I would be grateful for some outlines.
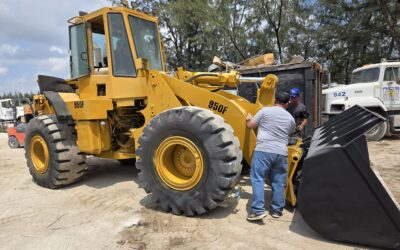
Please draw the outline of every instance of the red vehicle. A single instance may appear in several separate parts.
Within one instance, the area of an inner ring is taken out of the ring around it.
[[[17,132],[21,130],[20,129],[19,127],[11,127],[7,128],[8,140],[8,144],[11,149],[22,147],[24,146],[24,141],[25,135],[24,131],[22,132]],[[26,127],[24,126],[23,126],[24,128]],[[23,125],[25,125],[24,123]]]
[[[19,120],[20,119],[17,120],[16,114],[17,112],[16,107],[17,105],[15,101],[10,102],[13,109],[13,115],[14,117],[13,122],[13,126],[8,128],[7,129],[8,139],[8,143],[9,147],[13,149],[17,148],[22,147],[24,146],[24,142],[26,125],[29,121],[29,120],[33,118],[33,113],[32,111],[33,109],[29,99],[25,98],[21,102],[25,102],[24,109],[24,117],[23,117]]]

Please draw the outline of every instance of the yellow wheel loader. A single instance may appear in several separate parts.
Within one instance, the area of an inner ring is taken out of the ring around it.
[[[25,139],[25,148],[27,163],[34,182],[48,188],[58,188],[78,181],[85,173],[85,155],[121,160],[136,159],[136,166],[139,170],[140,185],[154,197],[164,211],[190,216],[203,214],[215,208],[227,198],[238,182],[243,163],[249,165],[255,147],[256,132],[246,128],[245,119],[248,112],[254,114],[264,106],[273,106],[277,76],[269,75],[264,78],[242,78],[237,72],[219,73],[189,72],[180,67],[174,76],[166,74],[166,63],[156,17],[125,7],[101,8],[93,13],[83,13],[69,20],[71,78],[67,80],[48,76],[38,76],[38,82],[41,94],[35,96],[33,105],[36,117],[29,122]],[[316,130],[316,137],[303,143],[299,140],[289,147],[287,201],[293,205],[297,203],[307,223],[329,239],[393,248],[399,248],[399,217],[398,209],[370,169],[364,133],[384,119],[362,109],[343,113],[327,125]],[[226,86],[235,87],[250,82],[260,82],[260,87],[256,104],[222,90]],[[370,207],[362,207],[363,212],[358,211],[357,194],[363,194],[373,207],[374,221],[381,220],[372,226],[367,225],[359,226],[353,221],[367,220],[366,216],[372,215]],[[354,164],[366,169],[367,177],[374,181],[372,188],[368,188],[369,181],[359,180]],[[363,159],[346,154],[347,145],[358,147]],[[332,150],[338,155],[340,162],[350,169],[335,168]],[[380,203],[374,199],[376,187],[387,199]],[[357,123],[343,123],[357,114]],[[347,188],[352,190],[352,197],[346,195]],[[383,238],[375,241],[371,234]],[[358,179],[353,187],[352,178]],[[341,182],[341,175],[347,181]]]

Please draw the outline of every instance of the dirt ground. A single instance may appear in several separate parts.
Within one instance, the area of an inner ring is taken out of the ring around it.
[[[33,183],[26,167],[23,149],[12,150],[8,148],[6,134],[0,134],[0,249],[228,249],[355,249],[355,246],[335,243],[323,239],[305,224],[299,213],[285,210],[283,218],[273,219],[269,216],[264,219],[264,223],[254,224],[246,221],[247,208],[251,197],[251,187],[248,177],[242,177],[241,184],[244,190],[238,203],[228,203],[225,208],[219,208],[204,216],[189,218],[164,213],[157,210],[148,195],[138,187],[137,172],[134,167],[122,166],[116,161],[104,160],[91,157],[88,160],[89,172],[82,181],[69,187],[58,190],[50,190],[39,187]],[[396,199],[400,202],[400,164],[398,160],[400,138],[392,138],[379,142],[369,143],[370,157],[375,169],[378,170]]]

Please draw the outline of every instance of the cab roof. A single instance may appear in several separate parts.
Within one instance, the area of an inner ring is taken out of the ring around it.
[[[132,9],[124,7],[104,7],[102,8],[94,11],[82,16],[76,16],[68,20],[69,23],[73,24],[77,24],[85,21],[89,21],[101,15],[103,15],[109,13],[117,13],[115,12],[130,14],[144,19],[150,21],[154,22],[158,22],[158,18],[155,16],[148,14],[145,13],[135,9]]]
[[[400,61],[396,61],[398,62],[384,62],[373,64],[368,64],[358,68],[354,69],[353,72],[355,72],[366,69],[375,68],[383,66],[400,66]]]

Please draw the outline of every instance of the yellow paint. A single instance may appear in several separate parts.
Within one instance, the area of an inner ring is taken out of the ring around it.
[[[188,100],[191,105],[208,109],[223,117],[228,124],[232,126],[235,136],[238,137],[243,154],[243,158],[249,163],[251,162],[251,158],[255,147],[256,140],[256,136],[253,130],[247,129],[245,119],[248,112],[255,114],[262,106],[258,104],[252,104],[242,98],[232,95],[224,91],[211,92],[207,90],[171,77],[165,74],[155,73],[153,74],[159,74],[168,84],[171,89],[173,94],[184,100]],[[210,107],[211,102],[226,107],[226,111],[222,113],[214,109],[214,105]]]
[[[153,159],[157,174],[164,183],[171,188],[178,191],[182,191],[189,190],[196,186],[200,181],[203,175],[204,169],[204,162],[202,154],[199,148],[190,140],[184,137],[178,136],[173,136],[167,138],[161,142],[154,155]]]
[[[40,95],[36,95],[33,97],[33,101],[32,106],[36,115],[51,115],[55,114],[55,112],[53,108],[49,103],[45,96],[41,94]]]
[[[46,173],[49,167],[49,151],[46,143],[42,136],[38,135],[36,135],[31,138],[30,145],[30,149],[29,147],[31,159],[36,172],[42,175]]]
[[[288,173],[286,189],[285,194],[286,200],[293,206],[295,206],[297,201],[296,198],[293,185],[292,180],[296,172],[298,165],[299,162],[302,156],[303,152],[302,148],[300,147],[302,143],[302,141],[299,137],[296,144],[288,147]]]
[[[77,144],[81,152],[97,155],[104,151],[110,150],[111,146],[110,138],[111,139],[109,126],[108,121],[77,121],[76,126],[78,137]]]
[[[260,56],[253,57],[249,59],[248,59],[242,63],[245,66],[249,66],[266,65],[270,65],[274,63],[274,56],[272,53],[268,53]]]
[[[100,153],[100,154],[94,156],[101,158],[112,159],[131,159],[136,157],[135,153],[130,153],[117,151],[113,151],[109,150],[110,151],[105,151]]]
[[[272,74],[268,74],[264,79],[262,83],[261,87],[258,91],[258,96],[256,102],[258,104],[264,106],[272,106],[274,105],[275,97],[275,91],[278,80],[277,76],[276,76]]]
[[[64,101],[74,120],[86,120],[105,119],[109,118],[106,111],[113,110],[112,100],[108,99],[81,99],[77,94],[73,93],[59,93],[61,97]]]

